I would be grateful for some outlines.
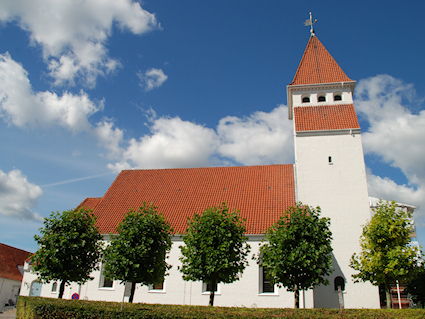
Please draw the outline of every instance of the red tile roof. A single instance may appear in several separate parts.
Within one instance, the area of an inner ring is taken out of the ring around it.
[[[102,234],[115,233],[116,227],[131,207],[136,209],[141,206],[143,202],[153,203],[171,224],[175,233],[183,233],[187,226],[187,218],[203,212],[208,206],[215,206],[226,201],[228,208],[240,210],[242,218],[246,218],[247,234],[261,234],[278,219],[281,214],[290,206],[295,205],[295,191],[293,165],[268,165],[261,166],[221,167],[178,169],[137,170],[125,170],[121,172],[96,207],[93,213],[98,217],[97,224]]]
[[[308,43],[302,58],[291,85],[295,85],[327,83],[345,82],[352,81],[344,72],[338,64],[316,36],[311,36]]]
[[[19,265],[23,266],[25,261],[31,253],[26,251],[9,246],[4,244],[0,244],[0,278],[5,278],[7,279],[20,281],[22,280],[22,276],[18,268]]]
[[[297,107],[294,108],[294,113],[295,129],[297,132],[301,131],[328,130],[349,129],[360,128],[359,124],[353,104],[339,104],[335,105],[323,105],[319,106]]]
[[[84,208],[93,210],[95,209],[102,199],[101,197],[96,197],[98,198],[86,198],[77,208],[77,209],[81,208],[85,207]]]

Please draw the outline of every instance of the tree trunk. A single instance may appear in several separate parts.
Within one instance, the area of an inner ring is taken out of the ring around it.
[[[62,280],[64,281],[61,281],[59,292],[58,298],[61,299],[62,299],[65,287],[66,281]]]
[[[211,284],[212,288],[210,292],[209,306],[213,306],[214,302],[215,293],[216,287],[217,284],[215,279],[213,279]]]
[[[135,289],[136,284],[137,283],[133,282],[131,284],[131,291],[129,299],[129,303],[132,303],[133,301]]]
[[[388,279],[386,277],[385,282],[385,286],[386,298],[387,308],[393,308],[391,294],[391,289],[390,284]]]
[[[294,292],[294,308],[299,308],[299,289],[298,285],[295,285]]]

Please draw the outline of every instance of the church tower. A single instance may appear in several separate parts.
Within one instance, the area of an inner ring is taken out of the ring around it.
[[[362,231],[362,227],[370,217],[370,212],[364,158],[359,125],[353,102],[353,94],[356,82],[348,77],[312,31],[310,38],[292,83],[287,88],[289,119],[293,119],[297,200],[310,206],[321,206],[322,217],[329,217],[331,222],[331,230],[333,234],[333,267],[335,271],[328,277],[330,285],[317,287],[311,296],[306,295],[306,307],[339,307],[337,286],[342,284],[344,308],[380,308],[378,288],[368,283],[354,283],[352,277],[354,270],[349,267],[350,259],[353,253],[361,251],[359,241]]]

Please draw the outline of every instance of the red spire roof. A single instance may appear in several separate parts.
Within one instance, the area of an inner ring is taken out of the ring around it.
[[[310,38],[296,73],[292,82],[290,85],[298,85],[311,84],[345,82],[354,81],[348,77],[331,55],[315,35],[312,35]]]
[[[225,202],[230,209],[236,209],[240,211],[241,217],[246,219],[247,234],[262,234],[270,226],[291,206],[295,205],[295,189],[293,165],[268,165],[260,166],[220,167],[179,169],[133,170],[125,170],[121,172],[103,197],[98,203],[91,201],[95,206],[94,215],[98,217],[96,222],[101,234],[116,233],[116,228],[130,208],[138,209],[145,202],[154,204],[158,209],[171,224],[175,233],[183,233],[187,226],[187,219],[192,217],[195,213],[200,214],[209,206],[215,206]]]

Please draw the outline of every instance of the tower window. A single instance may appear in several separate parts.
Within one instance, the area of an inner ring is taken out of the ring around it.
[[[323,95],[322,95],[318,97],[318,102],[325,102],[326,101],[326,97]]]
[[[305,103],[309,103],[310,101],[310,97],[308,96],[306,96],[302,98],[302,102]]]
[[[328,163],[331,164],[332,164],[332,158],[330,155],[328,158]]]
[[[334,101],[341,101],[342,100],[342,96],[340,94],[336,94],[335,96],[334,94]]]

